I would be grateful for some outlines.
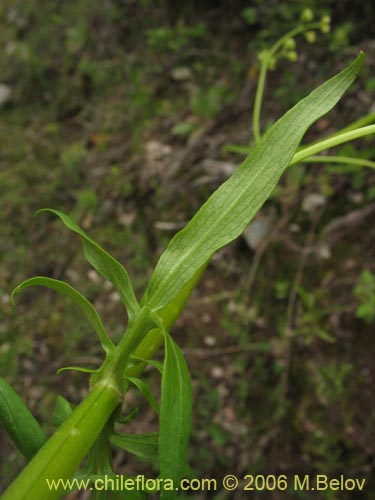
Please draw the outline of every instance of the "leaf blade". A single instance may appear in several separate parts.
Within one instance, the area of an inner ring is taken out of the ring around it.
[[[142,460],[155,462],[158,458],[158,448],[159,436],[157,432],[152,433],[138,434],[111,434],[109,439],[112,444],[136,456]]]
[[[51,278],[38,276],[25,280],[12,291],[11,298],[13,305],[14,303],[14,296],[21,291],[32,286],[42,286],[59,292],[64,295],[69,297],[79,308],[85,315],[96,333],[103,348],[107,353],[113,350],[115,346],[106,331],[98,313],[94,307],[83,295],[70,285],[65,282]]]
[[[162,379],[162,388],[159,423],[159,453],[160,475],[162,479],[172,480],[176,486],[188,469],[186,461],[186,452],[191,428],[192,410],[192,387],[188,368],[181,350],[164,328],[165,339],[165,358]],[[177,491],[161,490],[161,499],[172,500],[176,495]]]
[[[113,257],[98,244],[91,239],[69,216],[58,210],[46,208],[38,211],[37,214],[44,212],[49,212],[54,214],[59,217],[66,227],[80,236],[83,242],[85,256],[90,263],[99,274],[109,281],[114,284],[125,306],[130,319],[134,316],[139,309],[139,305],[137,300],[128,274],[125,268]]]
[[[156,413],[159,414],[160,409],[158,404],[156,400],[151,391],[150,387],[142,380],[136,377],[124,377],[130,382],[137,387],[137,388],[142,394],[149,403]]]
[[[22,399],[12,387],[0,376],[0,421],[4,429],[16,446],[27,459],[31,459],[39,450],[45,442],[47,438],[36,420]]]
[[[337,102],[356,77],[363,63],[364,56],[361,52],[356,60],[340,73],[324,83],[296,105],[275,123],[232,176],[216,190],[191,220],[186,227],[174,236],[161,257],[152,276],[146,293],[148,297],[150,307],[155,311],[165,307],[192,277],[199,267],[209,260],[216,251],[232,241],[242,233],[246,226],[272,192],[282,174],[290,162],[306,131],[312,123],[328,112]]]

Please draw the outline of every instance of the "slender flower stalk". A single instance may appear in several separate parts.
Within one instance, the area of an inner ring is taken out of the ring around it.
[[[254,103],[252,122],[254,139],[257,144],[261,140],[260,123],[261,110],[265,86],[267,73],[278,51],[287,41],[300,34],[321,27],[321,22],[311,22],[313,23],[303,24],[298,26],[281,37],[270,49],[263,51],[260,55],[260,69]]]
[[[291,166],[304,160],[320,152],[327,150],[331,148],[342,144],[371,134],[375,134],[375,123],[374,125],[370,125],[346,132],[332,136],[327,139],[324,139],[310,146],[305,147],[296,153],[293,157],[289,165]]]
[[[343,156],[311,156],[301,161],[304,163],[335,163],[353,165],[363,167],[367,167],[375,169],[375,162],[367,160],[360,158],[355,158]]]

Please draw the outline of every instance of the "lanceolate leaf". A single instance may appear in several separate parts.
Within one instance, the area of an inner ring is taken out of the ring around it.
[[[133,383],[143,395],[149,403],[156,413],[159,413],[159,406],[155,398],[152,393],[150,388],[145,382],[138,378],[134,377],[126,377],[126,379]]]
[[[62,281],[45,277],[34,277],[23,282],[13,290],[11,297],[12,302],[14,303],[14,295],[24,289],[35,285],[42,286],[52,289],[59,292],[64,295],[68,296],[81,310],[85,315],[91,324],[98,336],[103,348],[107,353],[114,349],[114,344],[108,335],[96,310],[92,304],[78,291],[68,284]]]
[[[27,459],[31,459],[43,445],[47,438],[37,422],[21,398],[7,382],[0,376],[0,422],[2,426],[17,447]]]
[[[76,366],[68,366],[60,368],[56,371],[57,376],[58,375],[65,371],[76,371],[84,373],[93,373],[97,371],[96,369],[84,367]]]
[[[159,453],[160,477],[164,479],[172,479],[176,488],[188,468],[186,461],[186,452],[191,428],[192,406],[192,389],[189,372],[185,359],[179,347],[164,329],[165,341],[165,358],[162,379],[159,436]],[[161,491],[161,499],[172,499],[176,497],[176,491]]]
[[[163,364],[160,362],[156,360],[145,359],[135,356],[132,355],[131,358],[132,361],[137,361],[146,365],[152,366],[153,367],[161,374],[162,374],[163,368]]]
[[[129,414],[123,418],[117,418],[116,421],[122,424],[128,424],[132,422],[137,416],[139,412],[139,408],[137,407],[132,410],[131,410]]]
[[[106,279],[114,284],[125,306],[130,320],[138,310],[139,307],[128,273],[122,265],[99,245],[95,242],[68,216],[60,211],[51,209],[41,209],[38,213],[46,211],[51,212],[58,216],[65,225],[68,228],[81,236],[83,243],[85,255],[87,259],[97,272]]]
[[[326,82],[297,104],[273,125],[243,163],[226,182],[217,189],[183,230],[176,234],[161,257],[150,282],[147,293],[149,304],[154,311],[159,309],[171,302],[200,266],[207,262],[216,251],[239,236],[252,218],[271,194],[279,179],[291,160],[305,133],[312,123],[331,110],[356,77],[363,63],[364,57],[362,52],[353,63],[340,73]]]
[[[110,435],[110,442],[113,444],[145,461],[156,461],[158,458],[158,453],[159,437],[158,433],[148,433],[146,434],[114,434]]]

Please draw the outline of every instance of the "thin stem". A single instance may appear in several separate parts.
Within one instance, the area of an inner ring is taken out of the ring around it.
[[[155,324],[150,310],[147,306],[143,306],[140,310],[129,327],[127,331],[121,340],[114,354],[114,360],[111,366],[112,372],[121,377],[122,377],[125,366],[130,356],[141,342],[145,336]]]
[[[350,164],[358,166],[362,166],[371,168],[375,168],[375,162],[359,158],[355,158],[342,156],[311,156],[301,161],[307,163],[333,163]]]
[[[62,491],[48,486],[47,480],[51,482],[60,479],[65,480],[70,478],[76,470],[98,436],[111,415],[119,403],[120,396],[114,380],[108,379],[98,383],[86,398],[64,423],[60,426],[46,443],[22,471],[2,496],[0,500],[33,500],[37,499],[52,500],[60,498]]]
[[[261,60],[260,71],[254,103],[252,120],[254,140],[257,144],[260,140],[261,136],[260,129],[260,120],[261,110],[265,86],[267,73],[269,66],[269,64],[272,58],[288,39],[292,38],[304,32],[320,27],[320,22],[308,23],[310,24],[301,25],[291,30],[283,36],[268,50],[263,52],[263,56]]]
[[[305,147],[294,155],[289,165],[290,166],[299,163],[303,161],[307,158],[326,150],[339,145],[365,136],[371,134],[375,134],[375,125],[371,125],[361,128],[330,137],[312,145]]]
[[[333,136],[348,132],[365,126],[370,125],[375,123],[375,113],[371,113],[361,118],[350,124],[345,127],[331,135]]]
[[[260,71],[256,93],[254,104],[252,123],[253,125],[253,131],[255,142],[257,143],[261,140],[260,129],[260,120],[261,108],[263,97],[264,90],[269,61],[269,56],[261,61]]]
[[[315,29],[320,28],[321,23],[319,22],[311,22],[313,23],[304,24],[296,27],[288,32],[278,40],[274,44],[269,51],[270,55],[275,55],[277,51],[287,40],[296,36],[301,33]]]
[[[338,136],[347,132],[355,130],[361,128],[365,126],[375,124],[375,113],[371,113],[353,122],[341,129],[325,136],[324,140],[326,140]],[[319,139],[310,143],[308,146],[311,146],[319,143],[323,139]],[[304,147],[300,147],[297,151],[301,151]]]

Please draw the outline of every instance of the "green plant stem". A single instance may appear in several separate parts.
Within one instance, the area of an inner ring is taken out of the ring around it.
[[[261,108],[263,97],[264,90],[269,61],[268,57],[267,59],[262,60],[260,68],[260,73],[259,75],[257,89],[254,103],[253,116],[252,122],[253,126],[253,133],[255,142],[257,143],[261,140],[260,129],[260,120]]]
[[[313,22],[305,24],[302,24],[293,29],[288,32],[275,42],[275,44],[268,50],[273,57],[276,53],[283,45],[287,40],[307,31],[320,28],[321,24],[319,20],[318,22]]]
[[[260,121],[261,109],[269,64],[272,58],[288,39],[292,38],[304,32],[321,27],[320,26],[320,21],[307,24],[301,25],[290,31],[283,36],[268,50],[263,52],[263,58],[261,59],[260,70],[254,104],[252,120],[254,140],[257,144],[261,138],[260,127]]]
[[[371,134],[375,134],[375,125],[370,125],[363,127],[336,135],[323,140],[316,143],[312,145],[305,147],[296,153],[293,157],[289,165],[290,166],[299,163],[303,161],[307,158],[326,150],[339,145],[365,136]]]
[[[359,158],[355,158],[342,156],[311,156],[301,161],[307,163],[333,163],[350,164],[358,166],[362,166],[371,168],[375,168],[375,162]]]
[[[162,321],[166,330],[170,330],[181,313],[193,289],[195,288],[207,265],[207,263],[201,267],[183,289],[173,302],[160,311],[158,312],[158,316]],[[144,338],[138,346],[134,353],[135,356],[142,359],[152,359],[164,342],[164,334],[161,328],[153,328]],[[125,375],[134,377],[140,375],[144,369],[146,365],[145,363],[138,363],[129,367]]]
[[[61,491],[50,491],[47,486],[46,479],[70,479],[106,424],[111,415],[118,405],[126,388],[122,387],[124,370],[131,352],[143,359],[150,359],[163,343],[163,334],[160,328],[149,328],[154,322],[150,316],[150,310],[144,306],[139,311],[114,352],[106,357],[102,367],[91,379],[92,390],[86,398],[63,424],[57,430],[23,470],[2,496],[0,500],[55,500],[61,495]],[[207,265],[203,265],[176,298],[174,302],[158,313],[166,328],[171,328],[179,315],[192,291],[200,278]],[[127,376],[139,376],[145,367],[146,363],[138,363],[128,369]],[[146,296],[143,302],[147,302]]]
[[[146,335],[155,324],[155,322],[152,318],[151,310],[147,306],[143,306],[137,314],[132,323],[130,323],[127,331],[121,340],[114,353],[114,360],[109,360],[109,369],[112,374],[113,372],[120,385],[123,378],[124,370],[128,361],[130,356],[134,351]]]
[[[360,128],[365,126],[370,125],[375,123],[375,113],[371,113],[363,117],[348,125],[342,129],[337,132],[333,133],[331,137],[344,133]]]
[[[375,124],[375,113],[371,113],[351,123],[340,130],[326,136],[325,135],[324,141],[332,138],[343,134],[363,127],[369,125]],[[301,146],[297,151],[301,151],[305,147],[309,147],[319,143],[323,140],[318,138],[318,140],[312,142],[306,146]]]
[[[114,379],[107,378],[98,383],[84,400],[72,414],[57,430],[23,470],[2,496],[0,500],[54,500],[59,498],[63,492],[54,490],[48,488],[47,480],[70,479],[93,444],[120,401],[120,393]]]

